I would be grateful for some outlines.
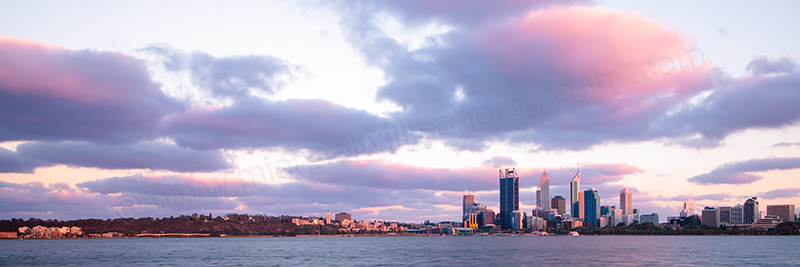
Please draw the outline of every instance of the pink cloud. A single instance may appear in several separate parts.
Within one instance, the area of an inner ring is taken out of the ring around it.
[[[694,44],[692,40],[683,37],[679,31],[668,28],[665,24],[648,19],[639,13],[609,11],[601,7],[553,7],[549,9],[531,12],[527,16],[490,27],[474,33],[473,37],[507,75],[523,79],[532,71],[555,72],[570,80],[564,84],[551,84],[562,90],[585,90],[592,101],[609,102],[624,97],[671,93],[682,94],[697,92],[697,86],[685,86],[706,82],[707,63],[693,51]],[[539,63],[543,61],[548,63],[545,70]]]
[[[0,85],[0,90],[21,95],[36,95],[87,103],[109,101],[118,101],[131,97],[137,97],[140,90],[134,90],[130,87],[138,87],[143,85],[151,90],[160,90],[155,83],[149,82],[149,78],[137,58],[125,54],[112,52],[102,52],[87,50],[70,50],[57,46],[16,38],[0,37]],[[110,72],[102,65],[111,64],[118,68],[115,72]],[[129,74],[136,74],[132,78]]]

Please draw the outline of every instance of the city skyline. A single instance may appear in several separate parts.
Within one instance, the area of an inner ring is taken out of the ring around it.
[[[687,212],[700,215],[705,207],[742,207],[743,218],[757,216],[744,202],[754,196],[760,212],[773,205],[800,204],[800,105],[799,37],[786,33],[786,25],[800,24],[797,1],[634,3],[614,0],[508,1],[485,5],[480,1],[416,1],[388,2],[311,0],[221,3],[185,1],[99,2],[11,1],[0,4],[0,200],[0,218],[75,219],[241,213],[327,217],[327,212],[345,211],[365,220],[408,221],[459,221],[467,206],[464,194],[494,212],[503,213],[497,169],[513,168],[518,180],[511,190],[518,205],[502,214],[550,206],[553,196],[563,196],[568,214],[586,207],[584,189],[597,189],[591,200],[617,204],[623,196],[632,196],[632,206],[616,204],[624,216],[635,208],[645,214],[658,213],[660,221]],[[537,189],[544,199],[537,204]]]

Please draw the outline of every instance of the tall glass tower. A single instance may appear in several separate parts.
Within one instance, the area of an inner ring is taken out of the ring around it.
[[[598,219],[600,218],[600,208],[601,204],[599,195],[597,190],[593,188],[582,191],[584,194],[584,215],[586,224],[591,226],[598,227],[599,225]]]
[[[519,177],[514,168],[499,169],[500,193],[500,224],[502,229],[511,229],[511,213],[516,210],[519,210]]]
[[[570,194],[571,206],[570,204],[572,217],[577,218],[581,218],[584,216],[580,216],[580,209],[581,211],[580,203],[581,205],[580,198],[581,191],[580,188],[580,173],[579,168],[577,172],[573,178],[570,183],[571,195]]]
[[[747,199],[745,203],[744,204],[743,219],[744,223],[752,223],[756,221],[760,217],[759,210],[759,204],[757,200],[757,197],[752,197],[748,199]]]

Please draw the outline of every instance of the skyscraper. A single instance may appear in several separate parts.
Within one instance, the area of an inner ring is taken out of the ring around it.
[[[684,202],[684,208],[681,212],[681,217],[688,217],[697,214],[696,205],[695,201],[691,200],[693,199],[688,199],[688,200]]]
[[[599,227],[599,223],[598,221],[600,217],[600,208],[601,204],[599,195],[597,190],[594,188],[583,190],[584,200],[584,213],[586,225],[597,227]]]
[[[467,213],[467,209],[474,203],[475,203],[475,196],[471,194],[465,194],[467,195],[463,195],[462,206],[462,216],[466,214]]]
[[[329,211],[326,214],[326,218],[325,223],[329,225],[330,224],[332,223],[331,214]]]
[[[539,196],[541,204],[540,209],[549,210],[551,209],[550,201],[549,186],[549,176],[546,172],[546,169],[540,177],[540,196]]]
[[[570,203],[571,213],[574,218],[583,218],[580,213],[581,207],[580,196],[581,192],[580,187],[580,173],[579,168],[577,172],[573,178],[570,183],[571,201]]]
[[[625,189],[620,190],[620,208],[622,211],[622,215],[633,215],[632,200],[632,190],[628,188],[623,188]]]
[[[502,229],[511,229],[511,212],[519,209],[519,177],[514,168],[499,169],[500,191],[500,223]]]
[[[748,223],[753,223],[758,219],[760,218],[760,213],[759,213],[757,197],[752,197],[748,199],[747,199],[745,203],[744,204],[743,219],[743,223],[747,224]]]
[[[551,201],[551,206],[554,210],[555,208],[559,214],[565,214],[566,210],[566,200],[561,196],[555,196]]]

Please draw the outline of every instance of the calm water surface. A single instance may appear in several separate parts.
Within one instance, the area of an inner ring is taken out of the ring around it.
[[[183,266],[187,265],[282,266],[373,266],[377,265],[390,266],[453,266],[588,265],[597,266],[620,265],[698,266],[745,266],[756,265],[779,266],[800,266],[800,236],[583,236],[579,237],[551,236],[547,237],[305,237],[283,238],[258,237],[244,238],[78,239],[35,240],[0,240],[0,265],[78,265],[83,266],[156,265]]]

